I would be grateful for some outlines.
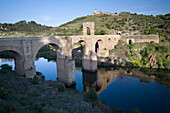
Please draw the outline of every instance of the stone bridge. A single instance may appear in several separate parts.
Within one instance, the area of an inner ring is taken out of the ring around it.
[[[127,36],[119,35],[94,35],[94,23],[92,22],[86,22],[88,23],[83,23],[83,35],[79,36],[65,36],[43,37],[29,37],[7,38],[0,38],[0,51],[4,51],[7,50],[13,52],[15,56],[15,72],[21,75],[25,75],[28,78],[33,78],[36,74],[36,69],[34,61],[39,50],[44,46],[48,44],[52,45],[54,47],[57,54],[56,59],[58,80],[61,81],[66,84],[71,84],[75,82],[75,62],[72,58],[72,52],[73,48],[76,43],[80,42],[83,48],[82,62],[82,66],[84,70],[92,72],[95,72],[97,69],[97,56],[106,57],[110,56],[109,55],[109,50],[114,49],[114,47],[118,42],[119,40],[123,40],[127,42],[128,44],[131,40],[132,43],[149,42],[153,42],[158,43],[159,39],[157,35],[125,35]],[[90,35],[87,35],[87,28],[90,28]]]

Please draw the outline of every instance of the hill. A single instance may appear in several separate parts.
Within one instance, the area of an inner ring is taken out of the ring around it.
[[[161,40],[165,39],[170,41],[170,12],[169,14],[153,16],[154,15],[147,15],[125,12],[123,12],[119,14],[111,14],[107,12],[108,13],[96,14],[89,15],[87,16],[79,17],[69,22],[63,24],[56,28],[50,27],[44,25],[38,24],[34,21],[26,22],[25,20],[18,22],[14,24],[7,23],[1,24],[0,22],[0,37],[19,37],[23,36],[27,37],[32,36],[43,36],[72,35],[81,35],[83,26],[82,27],[83,22],[94,22],[95,24],[95,35],[114,34],[115,34],[119,31],[121,31],[123,35],[124,34],[135,34],[133,35],[142,34],[148,34],[146,35],[153,34],[159,34]]]
[[[159,34],[161,39],[165,39],[169,40],[170,30],[170,14],[153,16],[151,15],[139,15],[135,13],[134,14],[125,12],[123,12],[118,15],[108,15],[106,14],[85,16],[74,19],[74,20],[61,25],[57,28],[53,29],[55,34],[58,35],[78,35],[82,34],[82,23],[85,22],[94,22],[95,24],[95,33],[96,35],[100,33],[98,32],[105,31],[106,33],[107,34],[115,34],[119,31],[121,31],[123,35],[125,33],[137,35],[138,34],[157,34],[157,31]]]
[[[5,24],[0,23],[0,36],[5,37],[17,37],[28,36],[26,37],[31,36],[36,36],[47,35],[48,31],[53,27],[50,27],[36,23],[37,22],[33,21],[28,22],[24,20],[20,21],[16,23],[13,24],[9,23],[3,23]]]

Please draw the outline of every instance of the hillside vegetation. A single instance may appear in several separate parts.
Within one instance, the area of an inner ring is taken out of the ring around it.
[[[170,69],[170,49],[169,47],[170,43],[165,43],[168,45],[164,45],[164,43],[162,42],[158,44],[154,43],[140,43],[128,44],[125,42],[121,40],[120,40],[118,44],[118,45],[115,46],[115,49],[109,51],[110,54],[108,59],[105,60],[107,60],[117,62],[116,64],[118,65],[130,67],[138,67],[153,68]]]
[[[33,21],[29,22],[26,22],[25,20],[18,22],[14,24],[7,24],[9,23],[0,24],[0,37],[9,37],[34,36],[47,36],[68,35],[81,35],[83,26],[82,27],[83,22],[94,22],[95,24],[95,34],[98,35],[111,34],[115,34],[119,31],[121,31],[123,35],[124,34],[126,33],[131,34],[136,34],[134,35],[141,34],[148,34],[146,35],[152,34],[156,34],[158,33],[161,39],[163,39],[170,40],[169,35],[170,37],[170,14],[153,16],[151,15],[139,15],[135,13],[134,14],[130,13],[122,12],[118,16],[102,14],[103,15],[90,15],[77,18],[72,21],[63,24],[56,28],[49,27],[44,25],[44,26]]]
[[[82,27],[83,29],[82,23],[85,22],[94,22],[95,24],[95,33],[96,35],[100,33],[98,32],[104,31],[108,34],[115,34],[119,31],[121,31],[123,35],[124,34],[126,33],[131,34],[155,34],[159,33],[159,37],[160,35],[161,39],[165,39],[169,40],[170,30],[170,14],[162,15],[158,15],[155,17],[151,15],[139,15],[135,13],[136,14],[129,14],[128,16],[124,16],[123,14],[119,16],[108,15],[104,14],[105,15],[100,15],[86,16],[77,18],[74,20],[67,23],[63,24],[54,30],[56,34],[60,33],[60,35],[78,35],[82,34]]]
[[[44,25],[38,24],[34,21],[26,22],[28,21],[23,20],[21,21],[20,21],[16,23],[12,24],[11,23],[7,23],[1,24],[0,22],[0,37],[22,37],[37,36],[41,36],[48,35],[48,31],[53,27],[49,27]]]

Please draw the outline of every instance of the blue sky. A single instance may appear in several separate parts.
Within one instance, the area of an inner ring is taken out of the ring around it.
[[[26,20],[28,21],[33,20],[41,24],[56,27],[62,24],[81,16],[91,15],[94,11],[95,7],[98,11],[115,13],[115,12],[119,13],[124,11],[141,14],[152,15],[165,14],[170,13],[170,0],[0,0],[0,23],[13,23],[17,22],[21,20]]]

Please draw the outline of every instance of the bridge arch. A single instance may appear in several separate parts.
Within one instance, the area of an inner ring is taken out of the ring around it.
[[[34,53],[34,57],[33,57],[35,60],[36,56],[40,50],[44,47],[48,45],[50,45],[54,48],[52,49],[55,50],[56,54],[57,52],[57,55],[61,56],[62,51],[61,46],[60,48],[57,44],[53,43],[50,43],[43,45],[36,49],[36,52]]]
[[[50,45],[54,48],[57,53],[57,55],[60,55],[61,56],[63,52],[63,50],[60,44],[58,43],[53,42],[49,42],[49,43],[42,44],[38,44],[38,45],[35,49],[34,53],[33,54],[33,59],[35,59],[37,54],[40,49],[47,45]]]
[[[83,40],[79,40],[79,41],[74,43],[72,50],[72,60],[73,58],[76,62],[76,64],[78,64],[82,65],[82,61],[84,57],[84,56],[86,53],[86,42]]]
[[[91,30],[88,26],[87,29],[87,35],[91,35]]]
[[[95,53],[97,53],[97,54],[101,51],[102,51],[103,48],[104,50],[104,42],[100,39],[96,41],[95,46]]]
[[[23,54],[21,50],[20,49],[22,48],[18,48],[10,47],[10,45],[9,44],[7,48],[6,46],[2,47],[4,46],[0,47],[0,51],[11,51],[9,52],[20,54],[18,55],[23,56]]]
[[[1,47],[0,52],[5,52],[3,53],[9,52],[13,54],[14,56],[14,60],[15,68],[14,68],[16,73],[20,75],[25,75],[24,66],[24,59],[22,53],[20,51],[13,49],[15,48],[6,49],[8,48],[2,49]]]
[[[127,39],[127,43],[130,44],[132,44],[136,41],[133,39]]]
[[[57,64],[61,61],[58,61],[63,59],[60,59],[66,57],[62,55],[62,49],[58,44],[51,42],[50,43],[43,45],[39,46],[39,49],[38,47],[36,51],[39,51],[37,52],[36,53],[34,57],[34,61],[39,53],[40,52],[42,52],[43,55],[40,55],[40,57],[45,57],[44,54],[50,54],[48,53],[43,53],[48,51],[49,51],[49,50],[55,52],[56,53],[56,57],[53,59],[50,60],[55,60],[56,62],[56,68],[54,68],[58,70],[57,71],[56,75],[53,76],[57,76],[55,77],[59,78],[59,74],[58,74],[60,70],[60,64]],[[49,47],[52,46],[52,48]],[[45,50],[42,49],[43,47],[44,49]],[[47,50],[45,49],[46,47],[47,49]],[[35,68],[36,70],[36,67]]]

